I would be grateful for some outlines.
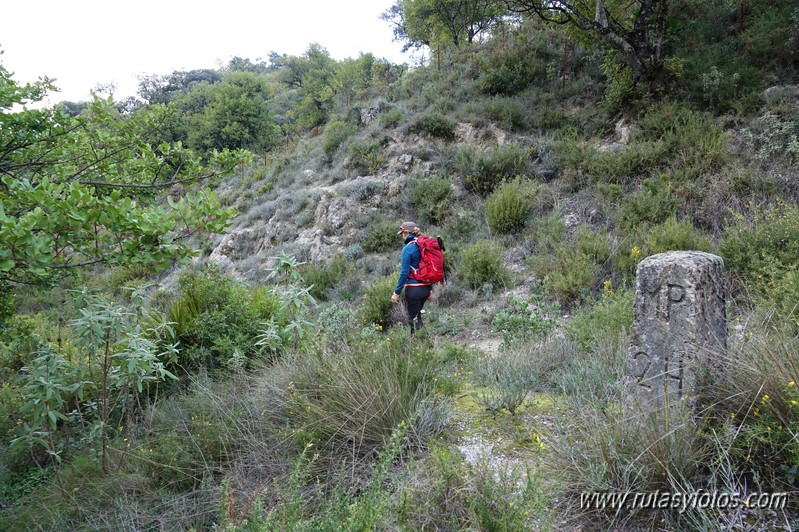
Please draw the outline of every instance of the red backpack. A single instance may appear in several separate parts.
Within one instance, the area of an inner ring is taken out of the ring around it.
[[[443,243],[439,237],[434,238],[428,236],[420,235],[415,240],[421,254],[421,258],[419,263],[419,267],[411,272],[409,277],[424,283],[433,284],[442,282],[444,278],[444,258],[443,254],[444,248]]]

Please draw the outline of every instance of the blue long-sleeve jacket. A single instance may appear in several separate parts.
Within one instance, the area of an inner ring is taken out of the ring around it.
[[[421,258],[421,253],[415,241],[416,235],[410,235],[406,238],[402,253],[402,258],[400,275],[393,293],[400,294],[408,281],[411,269],[418,269]]]

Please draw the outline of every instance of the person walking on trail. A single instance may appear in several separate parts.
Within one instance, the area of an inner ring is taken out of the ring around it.
[[[432,294],[432,284],[423,282],[414,278],[415,271],[419,269],[421,258],[421,252],[416,242],[421,233],[417,225],[413,222],[406,222],[401,225],[397,234],[402,236],[404,243],[402,254],[401,268],[398,281],[391,298],[391,303],[397,303],[404,287],[408,318],[411,334],[413,334],[415,329],[423,328],[422,309],[424,304]]]

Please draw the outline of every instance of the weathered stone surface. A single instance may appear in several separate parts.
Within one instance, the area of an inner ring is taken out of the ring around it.
[[[636,297],[626,384],[628,405],[646,406],[658,408],[684,400],[693,400],[698,385],[697,378],[701,370],[718,371],[712,356],[726,346],[727,328],[725,305],[725,272],[722,258],[708,253],[691,251],[674,251],[651,256],[641,261],[637,269]]]
[[[379,109],[375,107],[368,108],[364,108],[360,109],[360,120],[363,125],[367,125],[374,119],[379,115]]]

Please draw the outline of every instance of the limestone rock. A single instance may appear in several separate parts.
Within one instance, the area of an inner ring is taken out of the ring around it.
[[[368,125],[371,121],[377,117],[379,113],[379,109],[375,107],[371,107],[369,108],[364,108],[360,109],[360,120],[363,125]]]
[[[652,256],[642,260],[637,269],[636,297],[627,376],[627,398],[639,406],[647,405],[658,408],[684,400],[693,400],[701,371],[720,372],[716,355],[727,346],[727,324],[725,308],[725,274],[723,260],[718,256],[698,251],[673,251]]]

